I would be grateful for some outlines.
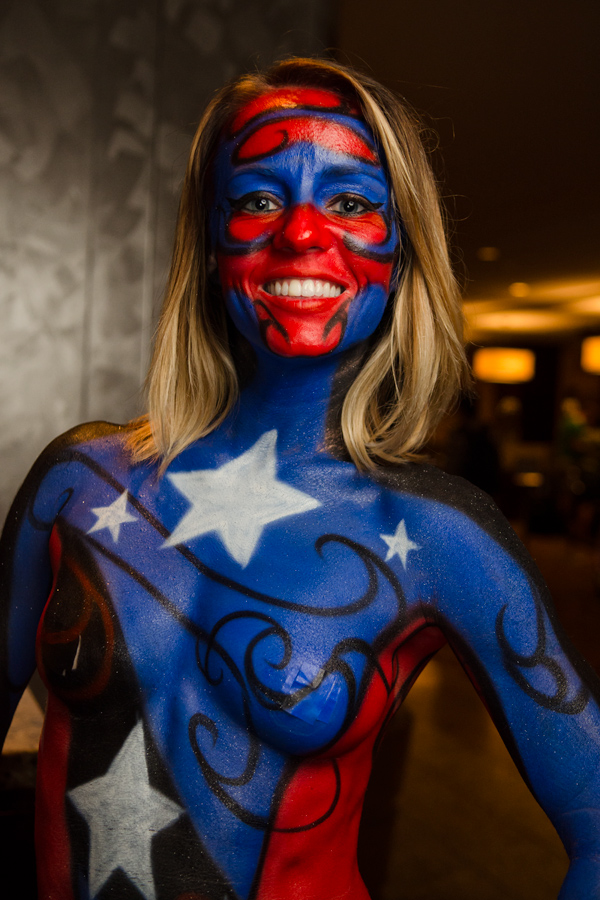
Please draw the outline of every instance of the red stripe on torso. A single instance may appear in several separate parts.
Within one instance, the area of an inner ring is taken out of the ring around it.
[[[357,868],[356,849],[363,802],[370,775],[374,743],[400,691],[408,683],[421,662],[444,644],[446,640],[437,628],[429,627],[416,631],[421,623],[414,623],[412,637],[403,636],[386,648],[379,661],[389,682],[394,671],[394,655],[399,645],[404,644],[396,657],[395,689],[388,695],[379,674],[374,674],[356,719],[344,737],[323,757],[306,760],[299,765],[285,789],[275,818],[274,829],[269,838],[255,900],[272,900],[276,897],[297,898],[304,900],[329,900],[333,897],[351,900],[368,900],[368,893]],[[283,831],[317,821],[329,808],[335,795],[334,757],[339,767],[341,789],[337,805],[329,817],[313,828],[292,833]]]

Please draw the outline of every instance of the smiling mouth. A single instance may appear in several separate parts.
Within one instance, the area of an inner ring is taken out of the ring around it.
[[[263,286],[263,290],[268,294],[275,297],[304,298],[308,299],[319,298],[337,298],[344,292],[345,288],[328,280],[320,279],[281,279],[270,281]]]

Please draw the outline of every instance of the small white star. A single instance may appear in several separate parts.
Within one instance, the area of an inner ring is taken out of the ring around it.
[[[277,479],[275,446],[278,432],[273,430],[266,433],[245,453],[218,468],[174,473],[167,477],[192,504],[163,546],[173,546],[210,532],[216,532],[230,555],[242,566],[246,566],[250,560],[266,525],[283,518],[309,511],[321,505],[316,499]]]
[[[177,820],[184,810],[149,784],[144,742],[143,728],[141,722],[133,729],[105,775],[84,784],[70,791],[68,795],[89,826],[90,836],[89,869],[90,897],[94,898],[114,871],[120,867],[146,900],[156,900],[156,896],[151,859],[151,842],[154,835]]]
[[[412,550],[417,550],[421,547],[408,537],[404,518],[399,523],[394,534],[390,535],[381,534],[380,536],[388,546],[388,551],[385,559],[388,561],[395,555],[399,556],[405,569],[407,566],[407,559],[408,553]]]
[[[96,523],[88,530],[88,534],[105,528],[109,529],[114,542],[116,543],[119,539],[120,529],[123,524],[136,521],[136,517],[130,514],[126,510],[128,492],[124,491],[113,503],[107,506],[92,508],[92,511],[97,518]]]

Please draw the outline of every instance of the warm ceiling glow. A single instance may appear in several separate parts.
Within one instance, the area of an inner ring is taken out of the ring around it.
[[[581,368],[585,371],[596,374],[600,374],[600,336],[594,336],[583,339],[582,343],[581,354]]]
[[[551,301],[566,301],[589,297],[596,294],[600,291],[600,280],[559,280],[536,283],[532,293]]]
[[[535,354],[530,350],[513,348],[493,347],[487,347],[476,350],[473,359],[473,372],[480,381],[508,384],[515,384],[530,381],[535,373]]]
[[[576,327],[573,317],[558,313],[533,310],[502,311],[469,315],[467,309],[467,316],[471,329],[478,331],[485,330],[490,331],[529,332],[537,332],[558,331]]]
[[[531,290],[530,285],[526,283],[522,282],[515,282],[510,285],[508,289],[510,294],[514,297],[519,298],[527,297]]]
[[[570,303],[566,307],[568,311],[577,314],[600,315],[600,295],[590,297]]]

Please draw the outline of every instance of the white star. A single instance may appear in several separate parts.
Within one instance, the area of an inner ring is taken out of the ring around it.
[[[133,729],[105,775],[71,790],[68,795],[89,826],[90,834],[89,872],[91,898],[95,897],[113,872],[120,867],[147,900],[156,900],[151,858],[151,842],[154,835],[174,822],[183,812],[182,808],[149,785],[144,742],[143,728],[141,722]]]
[[[126,509],[128,494],[127,489],[111,504],[107,506],[92,508],[92,511],[97,518],[96,523],[88,530],[88,534],[105,528],[109,529],[114,542],[118,542],[121,525],[130,522],[136,521],[136,517],[128,513]]]
[[[167,477],[192,504],[163,546],[173,546],[210,532],[216,531],[228,552],[240,565],[246,566],[250,560],[266,525],[279,519],[308,511],[322,505],[316,499],[277,479],[275,446],[278,431],[272,430],[265,434],[245,453],[218,468],[174,473]]]
[[[399,556],[405,569],[407,566],[407,556],[410,551],[420,549],[420,545],[408,538],[404,518],[399,523],[394,534],[390,535],[381,534],[380,536],[388,546],[388,551],[385,559],[388,561],[395,555]]]

